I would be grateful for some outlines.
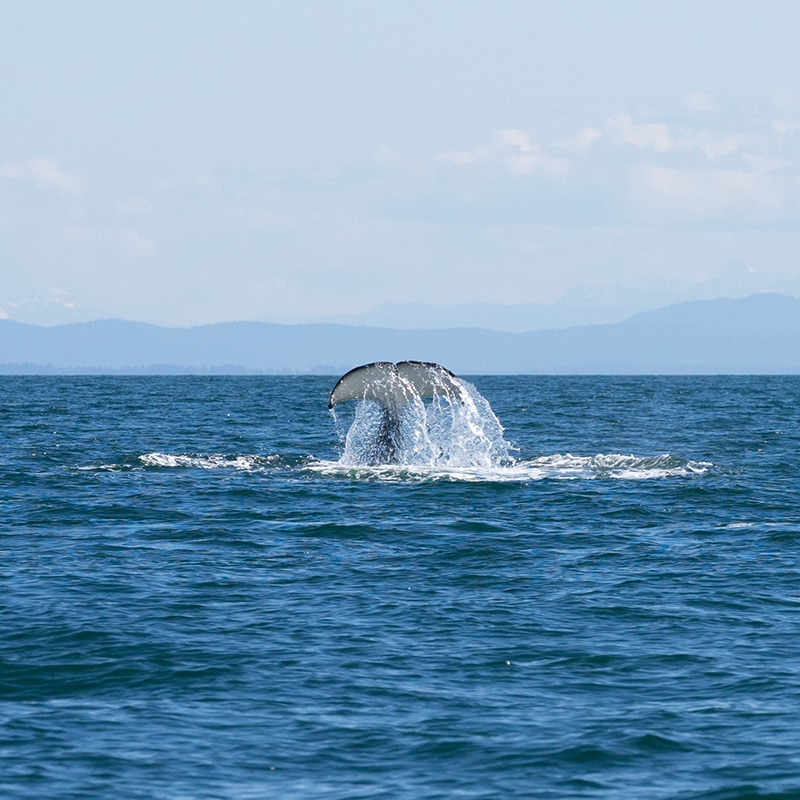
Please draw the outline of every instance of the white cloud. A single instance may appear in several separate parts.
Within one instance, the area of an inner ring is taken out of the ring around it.
[[[7,313],[3,307],[0,307],[0,319],[8,319],[9,317],[8,313]]]
[[[42,189],[55,189],[63,194],[78,194],[84,189],[85,181],[78,176],[60,169],[56,161],[45,158],[33,158],[28,163],[28,170],[37,188]]]
[[[606,125],[612,136],[621,142],[631,144],[639,149],[650,148],[658,152],[669,152],[675,149],[676,145],[665,123],[650,123],[640,124],[634,123],[630,114],[620,113],[608,119]]]
[[[800,211],[800,135],[800,108],[781,110],[766,102],[760,110],[725,108],[711,116],[638,116],[618,104],[597,118],[587,117],[538,142],[533,123],[459,141],[477,144],[415,162],[399,150],[362,148],[359,171],[288,168],[283,172],[230,171],[218,182],[201,174],[216,167],[203,164],[192,174],[181,165],[161,179],[146,171],[134,180],[89,176],[91,192],[61,198],[73,185],[69,173],[52,161],[0,165],[0,189],[6,187],[15,217],[0,224],[13,264],[33,264],[1,290],[0,306],[15,319],[23,315],[9,301],[22,296],[35,297],[24,313],[33,321],[50,286],[69,288],[83,303],[77,311],[68,311],[69,296],[46,302],[63,317],[99,310],[105,315],[141,316],[147,308],[161,307],[162,320],[185,323],[227,318],[256,318],[265,313],[324,313],[355,302],[367,305],[410,296],[430,278],[435,302],[478,301],[491,283],[493,300],[554,298],[577,283],[611,281],[621,274],[635,284],[647,275],[711,275],[740,255],[684,243],[716,236],[777,242],[784,230]],[[769,253],[788,269],[798,269],[793,247],[776,245]],[[180,304],[187,269],[193,271],[188,302]],[[219,252],[234,254],[221,272]],[[409,153],[424,152],[424,143],[408,143]],[[761,264],[757,254],[746,263]],[[289,282],[281,287],[279,270]]]
[[[762,174],[782,169],[791,166],[791,162],[781,159],[770,158],[763,156],[746,154],[744,158],[753,168],[754,172]]]
[[[51,287],[48,294],[48,300],[57,305],[70,309],[74,309],[79,307],[78,303],[69,299],[69,295],[67,291],[58,287]]]
[[[73,173],[60,169],[56,161],[46,158],[39,157],[29,160],[23,167],[12,164],[6,164],[0,170],[0,175],[17,180],[31,180],[37,189],[53,189],[64,195],[71,196],[82,193],[86,186],[86,181],[81,177]]]
[[[778,135],[783,136],[790,133],[794,133],[800,130],[800,122],[793,122],[781,119],[782,120],[771,120],[771,127]]]
[[[650,149],[660,153],[691,150],[697,148],[710,160],[733,154],[743,146],[747,138],[744,134],[722,134],[701,130],[694,134],[680,138],[673,138],[666,123],[635,123],[629,114],[621,113],[607,119],[606,126],[612,136],[619,142],[633,145],[638,149]]]
[[[527,132],[515,129],[503,129],[495,134],[491,143],[483,147],[466,151],[449,151],[438,156],[438,160],[450,162],[459,165],[476,164],[497,161],[511,174],[516,175],[530,174],[535,171],[554,177],[564,178],[570,171],[570,163],[567,159],[546,155],[538,144],[532,144]]]
[[[681,149],[699,148],[709,160],[722,156],[731,155],[742,147],[746,140],[746,136],[739,134],[730,134],[724,135],[714,134],[707,131],[701,131],[696,134],[680,141],[679,145]]]
[[[763,219],[780,216],[784,209],[784,205],[779,185],[764,173],[735,170],[681,170],[663,167],[649,166],[641,171],[636,189],[637,199],[653,204],[667,206],[680,215],[686,215],[694,217],[713,218],[731,214],[741,215]]]
[[[558,146],[580,155],[585,154],[590,148],[594,142],[603,136],[602,132],[596,128],[590,127],[582,130],[577,134],[569,139],[559,143]]]

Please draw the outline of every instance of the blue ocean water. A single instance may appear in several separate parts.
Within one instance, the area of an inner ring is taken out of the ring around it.
[[[348,419],[333,420],[325,407],[334,379],[326,377],[0,377],[0,796],[11,798],[554,798],[800,798],[800,377],[472,377],[506,431],[508,457],[462,466],[454,462],[373,468],[341,460]]]

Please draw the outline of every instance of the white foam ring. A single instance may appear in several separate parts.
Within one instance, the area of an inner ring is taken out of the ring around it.
[[[509,445],[503,437],[503,428],[485,398],[469,383],[459,381],[464,390],[457,398],[449,391],[435,394],[426,401],[409,384],[404,387],[405,394],[411,397],[399,411],[399,432],[395,466],[403,467],[450,468],[493,468],[510,462]],[[343,438],[344,448],[339,464],[348,467],[371,465],[385,410],[373,400],[359,400],[356,405],[353,421]],[[337,426],[343,434],[337,418]]]

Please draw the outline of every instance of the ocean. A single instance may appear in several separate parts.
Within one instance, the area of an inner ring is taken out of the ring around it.
[[[714,800],[800,797],[800,377],[469,377],[481,405],[475,419],[442,426],[422,456],[397,465],[369,466],[351,452],[360,401],[326,409],[335,376],[2,377],[0,402],[0,796],[7,798],[242,798],[676,798]]]

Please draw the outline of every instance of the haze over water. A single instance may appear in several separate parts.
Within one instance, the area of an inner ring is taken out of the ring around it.
[[[0,795],[17,798],[375,798],[519,797],[788,798],[800,795],[800,628],[798,479],[800,377],[545,377],[470,377],[501,425],[509,449],[485,461],[369,466],[350,462],[326,404],[334,380],[327,377],[0,377],[0,575]]]

